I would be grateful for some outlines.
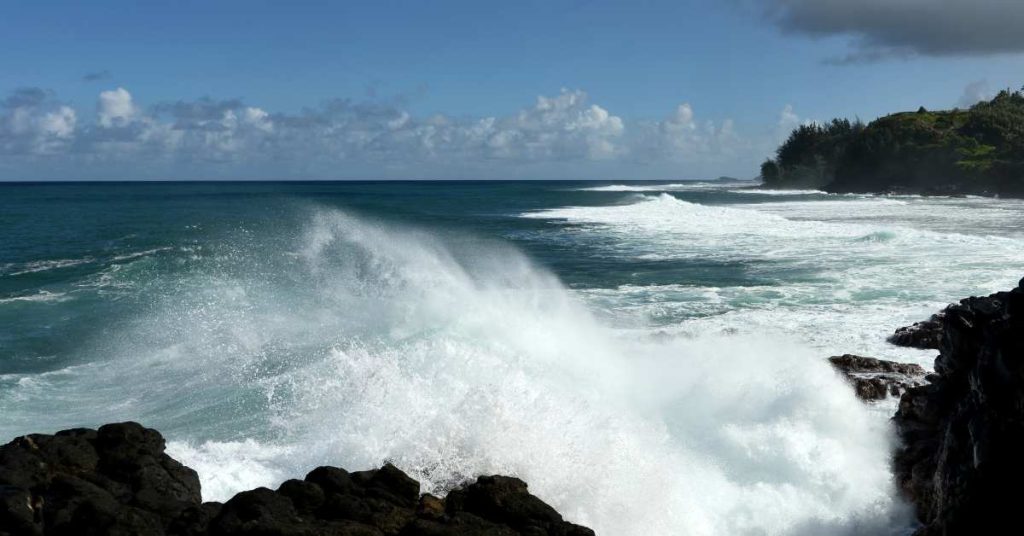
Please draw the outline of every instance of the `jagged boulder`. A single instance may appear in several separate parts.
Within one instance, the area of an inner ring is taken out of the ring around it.
[[[102,425],[98,430],[80,429],[66,430],[53,435],[36,434],[20,437],[0,449],[0,534],[127,534],[162,533],[183,509],[200,503],[200,484],[195,472],[164,454],[164,441],[160,434],[135,423]]]
[[[925,370],[916,364],[894,362],[849,354],[830,357],[829,360],[833,367],[844,375],[854,388],[856,395],[866,401],[881,400],[890,396],[897,397],[910,388],[924,384]]]
[[[893,468],[898,483],[915,505],[918,516],[924,525],[919,535],[974,534],[1003,534],[1017,532],[1021,524],[1019,510],[1024,503],[1021,485],[1024,480],[1024,283],[1019,288],[985,297],[971,297],[947,308],[941,320],[940,353],[935,362],[935,374],[929,375],[927,385],[911,388],[902,397],[894,422],[903,444],[894,455]]]
[[[922,349],[940,349],[944,313],[940,313],[931,316],[928,320],[917,322],[910,326],[900,327],[887,339],[890,343],[898,346]]]
[[[0,536],[86,535],[285,536],[339,535],[344,536],[407,536],[518,535],[591,536],[593,531],[564,521],[554,509],[529,493],[525,482],[511,477],[485,476],[442,499],[427,494],[421,496],[419,483],[389,463],[379,469],[351,473],[336,467],[317,467],[302,480],[287,480],[276,490],[262,488],[241,492],[223,504],[201,502],[198,475],[165,454],[162,435],[135,423],[103,425],[99,430],[77,429],[50,435],[37,434],[20,437],[0,448]]]

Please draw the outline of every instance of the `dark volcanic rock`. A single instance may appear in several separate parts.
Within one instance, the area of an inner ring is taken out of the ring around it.
[[[1019,510],[1024,503],[1024,404],[1024,284],[1022,280],[1022,285],[1013,291],[966,299],[947,308],[941,321],[940,353],[935,362],[935,374],[928,376],[929,384],[911,389],[903,395],[894,421],[903,444],[894,457],[894,472],[900,486],[915,504],[918,515],[924,525],[919,534],[1001,534],[1018,532],[1021,526]]]
[[[546,535],[573,536],[593,535],[593,531],[564,521],[554,509],[529,493],[525,482],[510,477],[485,476],[464,488],[452,491],[447,500],[420,494],[420,484],[389,463],[377,470],[350,473],[340,468],[321,467],[310,472],[304,480],[287,480],[275,491],[263,487],[240,493],[225,503],[201,503],[199,482],[196,473],[166,455],[161,434],[134,423],[106,425],[97,430],[77,429],[50,435],[37,434],[21,437],[0,448],[0,536],[31,535],[178,535],[187,536],[282,535],[308,536],[321,535],[376,536]]]
[[[899,328],[886,340],[891,343],[898,346],[909,347],[921,349],[939,349],[941,338],[944,313],[939,313],[931,316],[928,320],[917,322],[912,325]]]
[[[73,429],[50,435],[36,434],[20,437],[0,448],[0,494],[3,506],[0,510],[0,534],[160,534],[185,508],[200,503],[200,486],[196,473],[164,454],[164,440],[158,433],[134,423],[104,425],[99,430]]]
[[[477,482],[459,490],[452,491],[447,499],[447,509],[449,514],[457,518],[462,512],[473,514],[495,524],[509,526],[522,534],[583,535],[594,533],[588,529],[565,523],[560,515],[550,506],[528,493],[526,483],[516,478],[501,476],[479,477]]]
[[[840,356],[834,356],[829,358],[830,363],[838,370],[843,373],[854,387],[857,396],[864,400],[880,400],[890,396],[899,396],[908,389],[924,384],[925,370],[917,364],[900,363],[849,354]]]

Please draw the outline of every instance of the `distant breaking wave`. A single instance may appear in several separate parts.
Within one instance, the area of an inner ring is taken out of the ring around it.
[[[988,234],[1006,226],[1007,216],[1021,209],[1018,203],[966,200],[928,200],[918,207],[916,200],[831,196],[827,199],[722,205],[692,203],[663,192],[659,195],[639,195],[628,204],[560,207],[520,213],[521,217],[568,224],[558,240],[596,244],[612,259],[648,260],[663,266],[699,262],[718,274],[734,268],[743,270],[744,286],[725,285],[717,275],[702,283],[699,270],[659,284],[579,291],[599,310],[609,304],[632,314],[640,331],[662,336],[703,337],[710,333],[791,335],[815,348],[820,357],[852,352],[904,361],[909,359],[929,368],[935,354],[895,348],[884,341],[892,327],[911,323],[947,304],[944,300],[970,294],[972,288],[997,289],[1020,278],[1020,266],[1024,266],[1024,243],[1017,237]],[[772,277],[758,278],[764,265],[766,275],[783,265],[791,270],[783,283]],[[949,259],[971,259],[957,265],[952,277]]]
[[[0,275],[17,276],[73,267],[96,262],[122,262],[148,256],[173,249],[172,247],[159,247],[146,250],[113,255],[106,259],[102,257],[94,257],[90,256],[76,259],[61,259],[34,261],[23,263],[8,263],[0,266]]]
[[[0,304],[4,304],[22,302],[30,303],[37,302],[59,302],[71,299],[66,293],[60,292],[51,292],[42,290],[37,293],[12,297],[0,298]]]
[[[750,188],[748,189],[736,189],[728,190],[729,192],[734,193],[762,195],[775,196],[788,196],[811,195],[833,195],[823,191],[811,189],[798,189],[788,190],[768,189]]]
[[[624,184],[617,184],[583,188],[577,189],[581,191],[606,192],[652,192],[720,188],[730,186],[734,186],[748,183],[741,181],[734,183],[691,181],[693,182],[662,184],[638,184],[634,185]]]
[[[71,267],[91,262],[95,259],[88,257],[79,259],[58,259],[52,260],[34,261],[22,264],[10,263],[0,266],[0,275],[18,276],[21,275]]]

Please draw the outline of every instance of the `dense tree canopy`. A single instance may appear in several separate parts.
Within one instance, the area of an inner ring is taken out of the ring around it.
[[[839,118],[827,124],[808,124],[799,126],[778,149],[775,158],[762,163],[761,174],[766,186],[780,188],[819,188],[839,192],[896,192],[946,194],[981,194],[1024,195],[1024,93],[1007,91],[965,110],[930,112],[922,107],[915,112],[898,113],[880,118],[867,125]]]

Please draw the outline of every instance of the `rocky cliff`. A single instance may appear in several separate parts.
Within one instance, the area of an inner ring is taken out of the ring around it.
[[[554,509],[529,493],[526,484],[514,477],[484,476],[442,499],[420,493],[420,484],[390,464],[376,470],[349,473],[336,467],[317,467],[302,480],[287,480],[275,491],[263,487],[241,493],[224,503],[202,503],[197,473],[164,454],[165,441],[157,431],[132,423],[102,425],[98,430],[72,429],[52,435],[36,434],[20,437],[0,448],[0,536],[31,535],[268,535],[305,536],[326,535],[377,536],[541,535],[576,536],[594,535],[591,530],[564,521]]]
[[[893,467],[898,483],[915,505],[923,526],[918,535],[961,534],[1005,534],[1020,531],[1019,509],[1024,503],[1024,388],[1024,283],[1020,286],[1012,291],[965,299],[924,323],[902,331],[902,342],[919,346],[936,346],[940,353],[935,362],[935,373],[928,376],[928,384],[911,388],[902,396],[894,422],[903,444],[894,455]]]

